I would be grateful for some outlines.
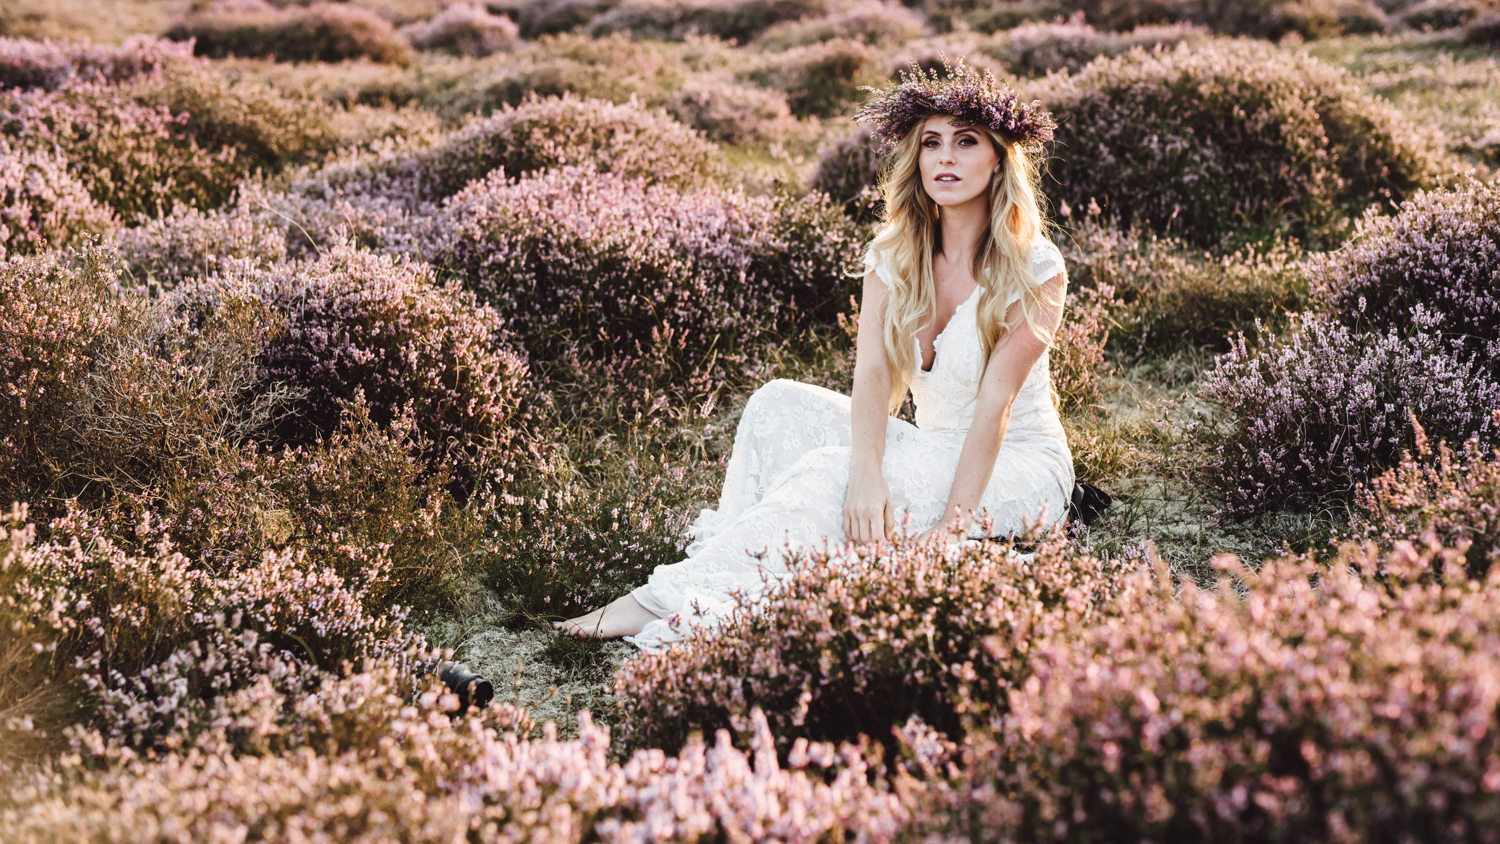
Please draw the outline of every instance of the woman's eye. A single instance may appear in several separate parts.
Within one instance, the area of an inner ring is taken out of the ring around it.
[[[965,137],[959,140],[959,144],[962,146],[973,146],[977,141],[971,137]]]

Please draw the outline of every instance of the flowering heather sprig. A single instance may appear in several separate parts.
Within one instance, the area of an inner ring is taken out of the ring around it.
[[[1454,190],[1423,191],[1404,203],[1395,217],[1367,213],[1355,238],[1338,251],[1320,256],[1309,263],[1308,275],[1315,304],[1335,319],[1358,330],[1377,331],[1413,323],[1418,309],[1444,317],[1437,330],[1462,339],[1467,351],[1491,362],[1491,371],[1500,376],[1500,189],[1471,180]]]
[[[1202,482],[1223,494],[1226,513],[1241,516],[1287,506],[1314,507],[1336,498],[1348,499],[1356,485],[1396,462],[1411,442],[1409,409],[1432,433],[1458,441],[1474,436],[1489,444],[1500,435],[1489,409],[1500,406],[1500,383],[1488,373],[1488,365],[1464,354],[1461,342],[1442,337],[1440,320],[1418,306],[1411,325],[1364,336],[1326,318],[1304,315],[1294,321],[1287,335],[1252,348],[1242,334],[1202,379],[1199,394],[1221,417],[1192,424],[1186,433],[1209,450]]]
[[[998,82],[988,70],[982,74],[969,67],[961,57],[955,67],[944,55],[941,60],[947,78],[940,77],[936,69],[924,70],[914,62],[900,74],[900,81],[883,89],[868,88],[875,95],[856,112],[855,121],[872,124],[872,135],[887,150],[899,143],[923,118],[935,114],[956,116],[955,124],[984,126],[1025,147],[1036,150],[1052,139],[1056,123],[1038,99],[1024,103],[1013,89]]]
[[[1500,449],[1486,453],[1475,440],[1466,440],[1458,453],[1442,440],[1434,452],[1421,425],[1413,419],[1416,450],[1403,455],[1402,460],[1356,493],[1356,502],[1360,511],[1351,526],[1354,537],[1389,545],[1397,540],[1423,544],[1434,540],[1446,547],[1464,548],[1469,575],[1484,579],[1500,560]]]
[[[662,652],[646,653],[625,663],[616,676],[615,698],[626,743],[675,749],[695,730],[748,729],[752,709],[764,709],[781,751],[801,740],[852,740],[861,733],[880,741],[889,738],[891,727],[915,715],[936,729],[956,738],[971,720],[1005,709],[1005,689],[1017,687],[1031,674],[1031,644],[1053,633],[1093,624],[1109,614],[1117,568],[1054,536],[1046,538],[1032,560],[1012,557],[1007,543],[976,543],[957,551],[906,541],[892,549],[852,548],[798,553],[790,559],[792,570],[760,598],[742,598],[739,610],[720,632],[692,628],[685,639]]]

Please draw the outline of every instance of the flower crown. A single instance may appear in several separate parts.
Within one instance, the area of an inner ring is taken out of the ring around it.
[[[882,152],[886,152],[900,142],[919,121],[932,114],[952,115],[959,126],[980,125],[995,131],[1015,143],[1033,149],[1052,139],[1056,123],[1037,99],[1024,104],[1013,89],[996,81],[988,70],[982,74],[959,59],[956,66],[940,53],[947,79],[940,78],[936,70],[924,71],[914,60],[907,70],[900,72],[900,82],[881,89],[862,87],[875,95],[861,107],[854,117],[857,122],[873,124],[872,137],[878,141]]]

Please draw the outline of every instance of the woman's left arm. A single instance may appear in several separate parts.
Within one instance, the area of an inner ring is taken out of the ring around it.
[[[944,531],[958,541],[965,537],[991,477],[1009,422],[1013,403],[1035,364],[1047,348],[1046,343],[1027,328],[1020,315],[1020,303],[1015,303],[1007,314],[1007,322],[1015,327],[1001,345],[992,351],[977,395],[975,416],[964,441],[943,518],[938,525],[918,535],[919,542],[935,532]],[[1059,274],[1042,283],[1041,305],[1034,317],[1038,327],[1054,337],[1061,322],[1065,277]]]

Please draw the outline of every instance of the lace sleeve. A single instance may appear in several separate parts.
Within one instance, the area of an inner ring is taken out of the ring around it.
[[[1038,237],[1030,252],[1030,261],[1035,280],[1039,284],[1058,275],[1066,272],[1065,264],[1060,250],[1049,240],[1044,237]]]

